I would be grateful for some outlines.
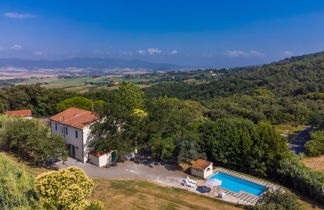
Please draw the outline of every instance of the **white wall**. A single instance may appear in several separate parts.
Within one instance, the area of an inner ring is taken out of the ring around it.
[[[204,178],[206,178],[212,175],[213,175],[213,165],[212,164],[208,166],[204,171]]]
[[[83,130],[83,141],[84,149],[83,147],[84,151],[83,150],[84,154],[84,157],[83,157],[85,161],[84,161],[85,163],[88,159],[88,154],[91,150],[91,148],[89,146],[90,143],[95,139],[94,136],[91,135],[91,126],[94,124],[90,124],[90,125],[84,127]]]
[[[75,158],[83,162],[85,162],[87,159],[84,157],[87,156],[87,152],[85,155],[84,150],[85,152],[83,140],[84,139],[83,130],[69,126],[53,121],[51,121],[51,126],[52,134],[58,134],[64,136],[66,140],[66,144],[70,144],[75,146]],[[78,133],[78,138],[76,138],[75,132],[77,131]],[[55,125],[57,125],[57,129],[55,129]],[[67,134],[66,131],[66,127],[67,129]]]
[[[194,168],[191,168],[191,174],[198,177],[205,178],[209,177],[209,176],[213,175],[213,164],[210,164],[204,171],[198,170]]]
[[[105,166],[109,163],[111,163],[111,156],[112,152],[110,152],[105,154],[104,154],[98,157],[94,156],[95,155],[89,154],[89,156],[90,162],[97,166],[101,167]]]

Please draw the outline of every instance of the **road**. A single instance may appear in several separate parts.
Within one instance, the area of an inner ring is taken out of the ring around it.
[[[301,131],[289,142],[288,146],[290,150],[296,154],[305,153],[306,151],[306,150],[305,146],[304,146],[307,141],[311,139],[310,132],[315,129],[311,127],[306,127],[305,129]]]

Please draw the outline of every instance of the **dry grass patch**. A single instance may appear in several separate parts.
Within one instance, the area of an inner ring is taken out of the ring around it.
[[[230,204],[214,199],[203,196],[184,190],[175,188],[165,187],[145,181],[135,180],[117,180],[95,179],[95,186],[92,198],[103,202],[106,208],[113,209],[210,209],[229,210],[240,209],[240,208]]]
[[[320,172],[324,174],[324,155],[321,156],[312,158],[306,158],[301,161],[308,167],[316,171]]]

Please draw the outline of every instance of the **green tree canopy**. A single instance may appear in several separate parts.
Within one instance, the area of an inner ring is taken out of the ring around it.
[[[124,81],[119,87],[116,93],[115,92],[113,103],[115,103],[126,108],[128,110],[133,110],[137,108],[142,109],[144,105],[144,92],[137,86],[131,83],[125,82]]]
[[[92,110],[97,111],[102,109],[105,103],[103,100],[92,101],[92,100],[82,97],[78,97],[80,96],[66,99],[65,100],[58,103],[57,108],[59,112],[63,111],[71,107],[73,107],[88,110]]]
[[[1,142],[5,144],[10,150],[15,152],[23,158],[27,159],[38,165],[44,166],[46,162],[49,158],[57,158],[65,160],[67,156],[65,145],[65,141],[63,137],[58,135],[51,135],[49,128],[37,120],[35,119],[27,119],[12,117],[3,116],[0,118],[1,122],[0,137]]]
[[[224,119],[213,122],[205,122],[200,128],[203,147],[206,152],[208,159],[214,161],[215,163],[223,165],[260,176],[266,176],[270,174],[272,169],[276,168],[278,161],[282,159],[285,153],[288,153],[288,149],[284,139],[274,130],[270,124],[262,122],[262,123],[257,124],[245,119],[236,118],[232,119]]]

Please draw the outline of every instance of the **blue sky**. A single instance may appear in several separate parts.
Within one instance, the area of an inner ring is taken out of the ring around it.
[[[75,57],[104,57],[142,60],[200,66],[223,67],[259,64],[291,56],[324,50],[324,0],[318,0],[183,0],[60,0],[0,0],[0,58],[61,59]]]

